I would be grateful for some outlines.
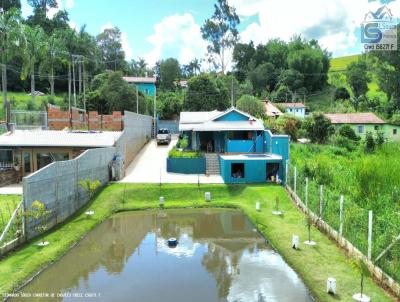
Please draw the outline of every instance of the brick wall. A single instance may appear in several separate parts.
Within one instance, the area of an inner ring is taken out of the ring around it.
[[[70,128],[71,124],[73,129],[106,130],[119,131],[123,130],[123,114],[119,111],[115,111],[110,115],[102,115],[97,113],[99,112],[91,111],[88,113],[84,113],[73,107],[71,109],[71,117],[69,110],[65,111],[61,110],[58,106],[50,105],[48,107],[48,123],[49,129],[54,130],[61,130],[65,128]]]

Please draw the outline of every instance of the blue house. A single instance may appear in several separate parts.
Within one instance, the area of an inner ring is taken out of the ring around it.
[[[286,176],[286,166],[289,159],[289,137],[285,135],[275,135],[264,128],[263,121],[233,107],[225,111],[197,112],[181,112],[179,129],[182,134],[188,137],[189,144],[188,149],[203,152],[205,161],[206,174],[220,174],[226,183],[246,183],[285,182]]]
[[[135,86],[138,90],[139,91],[146,95],[153,96],[156,94],[156,78],[150,77],[123,77],[124,80],[130,84]]]

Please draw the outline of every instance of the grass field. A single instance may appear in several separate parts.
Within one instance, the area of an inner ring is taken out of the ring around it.
[[[132,210],[140,210],[158,208],[158,197],[162,195],[165,199],[165,208],[204,207],[222,207],[239,208],[252,220],[259,230],[280,253],[291,266],[299,273],[317,301],[352,301],[351,295],[359,291],[359,276],[353,269],[345,253],[326,237],[313,228],[312,233],[313,239],[319,244],[314,248],[303,246],[297,251],[292,249],[290,245],[292,235],[297,233],[304,241],[307,233],[304,223],[304,215],[295,207],[282,187],[270,185],[203,185],[199,188],[195,185],[185,185],[175,184],[160,186],[156,184],[145,185],[135,184],[112,184],[103,189],[86,208],[94,210],[96,215],[88,219],[82,211],[69,221],[46,235],[46,240],[51,243],[48,247],[40,249],[34,244],[41,239],[34,240],[6,258],[0,261],[0,293],[10,292],[28,278],[51,262],[56,260],[89,231],[114,212]],[[383,289],[373,283],[371,279],[366,279],[365,292],[376,302],[395,301],[386,294]],[[333,277],[337,279],[338,295],[334,297],[325,293],[327,277]],[[280,199],[280,210],[284,211],[284,217],[277,217],[272,215],[276,196]],[[208,203],[204,201],[204,194],[207,190],[212,193],[212,202]],[[261,202],[261,211],[257,212],[255,208],[255,201]]]
[[[31,97],[28,93],[22,92],[8,92],[8,99],[11,103],[12,109],[17,110],[30,110],[34,111],[43,110],[43,104],[49,101],[50,95],[38,96],[35,97],[35,101],[33,104],[31,101]],[[53,98],[55,105],[63,105],[63,96],[58,95]],[[0,120],[4,118],[4,110],[2,106],[0,106]]]
[[[331,59],[331,63],[330,70],[328,71],[333,72],[344,71],[350,63],[355,62],[357,61],[360,55],[350,55],[352,56],[347,56],[335,58]]]
[[[0,195],[0,234],[1,234],[5,226],[9,220],[16,207],[21,200],[21,196],[15,195]]]
[[[339,230],[339,205],[340,195],[344,195],[345,201],[343,235],[366,255],[367,253],[368,211],[373,210],[372,260],[376,258],[400,233],[399,219],[400,215],[400,190],[397,183],[400,178],[400,143],[387,143],[382,147],[378,149],[373,153],[365,153],[362,144],[351,151],[337,146],[309,145],[291,144],[291,162],[297,169],[298,175],[297,180],[299,196],[304,199],[305,177],[309,177],[309,205],[315,212],[319,213],[319,185],[324,185],[324,219],[332,226]],[[377,263],[387,273],[400,282],[400,242],[392,248],[390,252]]]

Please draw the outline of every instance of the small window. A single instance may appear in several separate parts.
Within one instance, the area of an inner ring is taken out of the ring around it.
[[[379,126],[374,126],[375,131],[378,131],[379,130]]]
[[[300,110],[296,109],[296,113],[300,112],[298,111]]]
[[[364,132],[364,125],[360,125],[357,127],[358,131],[359,134],[363,134]]]
[[[393,129],[393,135],[397,135],[397,129]]]
[[[232,163],[231,166],[231,176],[234,178],[244,178],[245,176],[245,167],[244,163]]]
[[[158,130],[158,134],[169,134],[169,130],[164,128],[162,128]]]

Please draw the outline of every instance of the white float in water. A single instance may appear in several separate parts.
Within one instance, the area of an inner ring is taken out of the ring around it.
[[[210,202],[211,200],[211,192],[205,192],[205,201]]]
[[[369,296],[368,298],[368,296],[364,294],[359,293],[354,295],[353,294],[353,298],[355,301],[364,302],[370,302],[371,300]]]
[[[336,279],[334,278],[328,278],[327,281],[327,293],[334,295],[336,295]]]
[[[292,238],[292,248],[297,250],[298,248],[299,250],[299,245],[300,239],[298,235],[293,235]]]
[[[37,246],[42,247],[44,247],[50,244],[49,243],[48,241],[43,241],[45,242],[41,242],[37,243]]]
[[[160,208],[161,207],[165,206],[164,205],[164,203],[165,201],[163,196],[160,196],[159,199]]]
[[[260,207],[260,202],[256,202],[256,211],[260,211],[261,210]]]

